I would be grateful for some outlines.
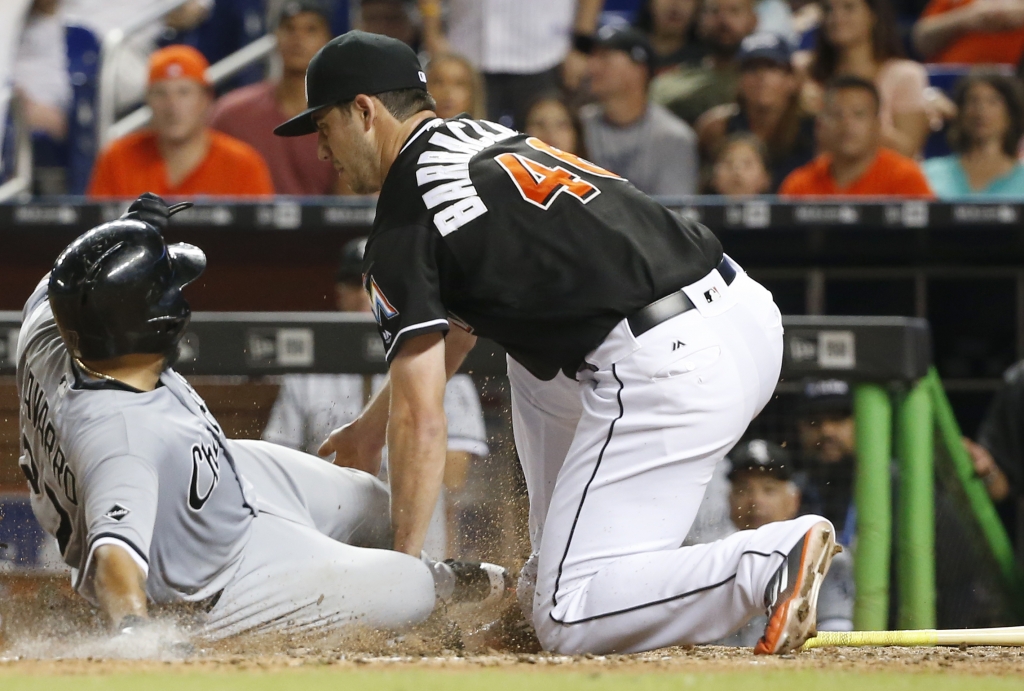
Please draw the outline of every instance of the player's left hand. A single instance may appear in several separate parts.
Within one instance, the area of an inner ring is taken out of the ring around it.
[[[381,463],[381,450],[366,434],[362,434],[358,428],[359,418],[345,425],[334,430],[318,449],[318,455],[325,458],[334,453],[335,457],[334,463],[340,466],[354,468],[371,474],[375,476],[379,474]]]

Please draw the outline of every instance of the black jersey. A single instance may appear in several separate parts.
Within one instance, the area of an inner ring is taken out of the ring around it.
[[[685,220],[644,195],[624,179],[593,164],[494,123],[463,118],[426,120],[408,139],[384,181],[364,259],[364,280],[390,363],[408,337],[449,329],[449,320],[502,345],[511,356],[540,378],[551,379],[560,369],[573,376],[587,353],[597,347],[618,322],[650,303],[707,275],[722,260],[722,246],[706,227]]]

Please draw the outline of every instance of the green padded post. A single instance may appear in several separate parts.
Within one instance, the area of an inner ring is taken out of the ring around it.
[[[896,548],[899,603],[897,629],[930,629],[936,627],[936,590],[935,579],[934,442],[932,405],[928,385],[923,381],[916,384],[899,404],[896,423],[900,475],[898,501],[897,542]]]
[[[876,384],[860,384],[855,387],[854,404],[857,457],[854,492],[857,520],[856,550],[854,554],[854,576],[856,588],[856,601],[854,613],[854,627],[858,630],[883,630],[888,628],[889,585],[891,535],[891,479],[890,470],[891,454],[892,408],[888,394],[884,387]]]

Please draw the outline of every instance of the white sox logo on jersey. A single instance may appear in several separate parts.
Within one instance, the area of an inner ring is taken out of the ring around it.
[[[220,466],[219,461],[220,447],[215,444],[198,443],[191,446],[192,468],[188,501],[189,508],[194,511],[200,511],[209,499],[220,479]]]

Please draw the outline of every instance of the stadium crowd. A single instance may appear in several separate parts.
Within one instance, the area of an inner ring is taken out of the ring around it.
[[[442,118],[465,112],[524,130],[626,176],[642,191],[662,196],[779,194],[785,196],[887,195],[943,199],[977,195],[1004,197],[1024,196],[1024,173],[1020,161],[1024,95],[1017,73],[1024,50],[1024,3],[1004,0],[851,0],[361,0],[11,0],[0,9],[0,85],[0,113],[14,92],[33,137],[36,167],[35,194],[86,193],[92,197],[131,197],[147,188],[172,196],[344,195],[351,192],[326,164],[309,164],[315,137],[281,140],[269,130],[305,107],[303,75],[311,56],[331,37],[351,27],[391,35],[419,51]],[[110,142],[94,123],[100,95],[122,116],[145,103],[153,112],[148,127]],[[272,55],[212,84],[205,69],[269,32],[277,41]],[[110,77],[97,83],[101,40],[118,30],[127,32],[120,49],[104,56]],[[15,139],[8,126],[3,158],[9,175]],[[164,11],[163,17],[140,27],[139,23]],[[129,182],[118,170],[134,171]]]

